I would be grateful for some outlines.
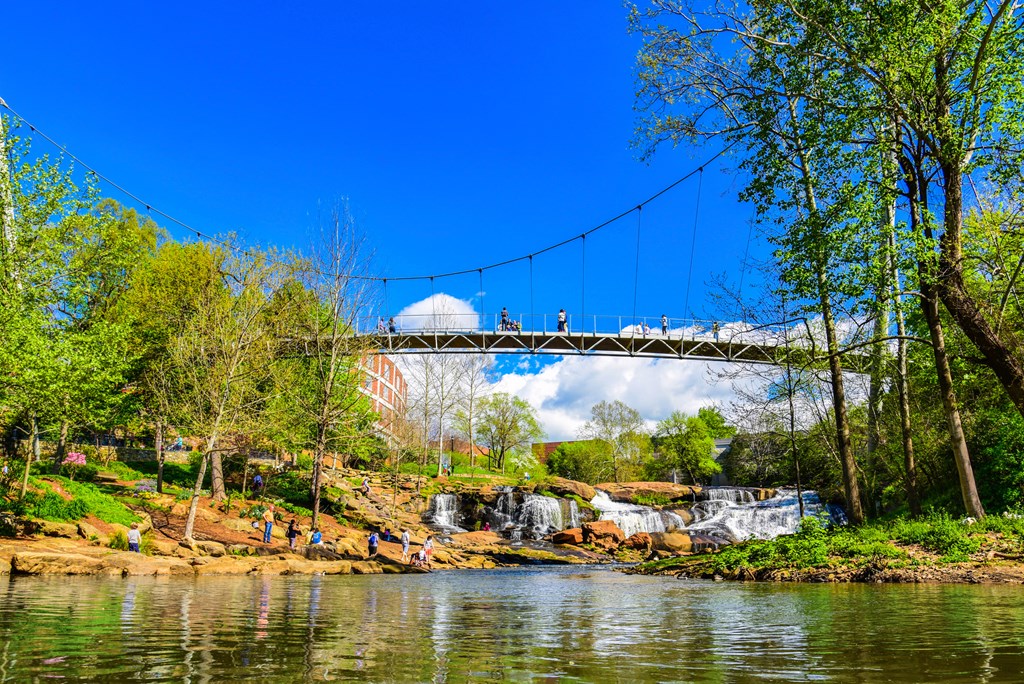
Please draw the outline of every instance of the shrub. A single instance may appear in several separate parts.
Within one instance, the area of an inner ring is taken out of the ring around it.
[[[651,507],[662,507],[671,505],[672,501],[670,497],[660,494],[652,493],[650,494],[640,494],[634,497],[635,502],[638,504]]]
[[[53,521],[74,521],[80,519],[90,512],[88,505],[80,499],[67,500],[53,491],[48,491],[31,506],[30,514],[36,517]]]
[[[128,549],[128,541],[125,532],[117,529],[110,537],[108,546],[112,549],[116,550],[127,551]]]

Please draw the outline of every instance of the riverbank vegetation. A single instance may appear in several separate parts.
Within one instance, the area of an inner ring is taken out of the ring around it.
[[[943,514],[932,514],[918,519],[897,518],[885,521],[874,521],[858,527],[827,527],[815,518],[805,518],[798,533],[769,540],[755,540],[725,547],[712,554],[668,558],[640,564],[632,570],[641,574],[669,574],[699,578],[841,581],[914,581],[918,579],[965,580],[971,572],[990,571],[1024,581],[1024,518],[1016,515],[1001,516],[991,515],[980,521],[955,519]]]

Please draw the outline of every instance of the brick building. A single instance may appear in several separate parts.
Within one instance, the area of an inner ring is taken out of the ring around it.
[[[378,428],[389,439],[395,436],[393,428],[395,421],[404,415],[407,398],[407,385],[401,372],[392,359],[382,354],[372,354],[363,359],[364,378],[360,389],[371,399],[373,410],[379,415]]]

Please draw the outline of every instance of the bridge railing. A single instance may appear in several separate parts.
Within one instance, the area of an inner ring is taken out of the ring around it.
[[[359,329],[362,334],[528,334],[609,335],[619,337],[700,340],[767,345],[781,345],[784,336],[781,328],[777,326],[768,327],[736,322],[723,323],[712,320],[672,317],[650,316],[587,314],[566,314],[564,326],[560,325],[558,312],[546,313],[510,313],[505,317],[498,313],[477,314],[440,313],[397,316],[391,319],[377,317],[361,320]]]

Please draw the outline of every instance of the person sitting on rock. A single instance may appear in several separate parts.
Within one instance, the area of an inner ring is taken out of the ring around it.
[[[361,493],[365,496],[369,496],[370,492],[370,487],[368,478],[364,476],[360,489]]]
[[[377,555],[378,551],[379,539],[377,532],[372,532],[368,540],[368,557],[373,558]]]
[[[311,534],[310,543],[314,545],[322,545],[322,534],[318,528],[314,528]]]

